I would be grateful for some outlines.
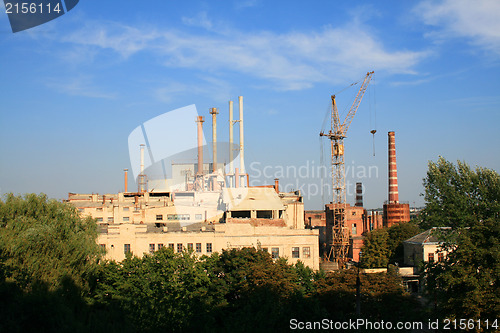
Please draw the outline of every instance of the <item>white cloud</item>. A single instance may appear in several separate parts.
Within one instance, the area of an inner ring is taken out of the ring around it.
[[[116,95],[112,93],[107,93],[99,90],[96,85],[89,76],[77,76],[79,77],[66,78],[68,79],[60,78],[56,79],[52,78],[45,81],[46,86],[59,92],[74,96],[81,96],[95,98],[101,98],[112,99],[116,97]]]
[[[250,33],[234,30],[229,33],[207,33],[202,35],[176,30],[164,30],[142,29],[115,23],[93,23],[65,38],[65,42],[94,47],[100,49],[110,49],[127,58],[141,51],[154,53],[168,67],[192,69],[204,73],[241,73],[261,80],[263,86],[271,86],[277,90],[299,90],[313,87],[316,83],[325,82],[335,84],[348,82],[370,70],[410,74],[414,73],[414,67],[429,54],[424,51],[398,50],[388,50],[378,38],[370,33],[370,29],[357,22],[352,22],[343,27],[325,27],[318,31],[278,33],[263,31],[256,33]],[[202,24],[208,27],[210,22],[205,14],[206,22]],[[191,19],[184,19],[185,23],[189,23]]]
[[[469,39],[474,44],[500,55],[500,1],[496,0],[483,0],[479,1],[461,0],[426,1],[419,4],[414,10],[423,20],[427,24],[437,27],[439,30],[432,35],[437,38],[464,37]]]
[[[207,12],[202,12],[197,15],[198,16],[192,17],[182,17],[182,21],[185,25],[199,27],[209,30],[213,27],[211,20],[208,17],[206,13]]]

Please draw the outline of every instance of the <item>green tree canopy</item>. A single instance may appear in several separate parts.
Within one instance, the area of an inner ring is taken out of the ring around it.
[[[500,213],[500,176],[494,170],[478,167],[474,170],[465,163],[458,161],[456,165],[440,157],[437,162],[429,162],[427,175],[423,183],[425,191],[424,197],[426,205],[421,215],[422,220],[421,227],[425,229],[438,226],[457,227],[468,227],[481,220],[485,220],[489,218],[498,218]]]
[[[387,244],[389,235],[386,229],[377,229],[367,233],[364,239],[364,244],[362,248],[362,252],[361,265],[367,268],[374,268],[387,267],[389,260],[390,252]]]
[[[435,302],[437,312],[443,317],[451,318],[492,319],[498,318],[500,310],[500,176],[495,171],[479,167],[473,170],[465,162],[458,162],[456,166],[440,157],[436,163],[430,161],[427,176],[424,180],[426,205],[422,217],[422,225],[426,227],[441,226],[452,227],[452,238],[444,237],[442,250],[448,252],[445,262],[431,263],[426,266],[427,288],[429,295]]]
[[[16,282],[23,288],[30,288],[33,283],[46,283],[50,289],[57,288],[63,278],[70,278],[80,287],[85,285],[86,278],[100,257],[100,250],[96,242],[97,234],[96,223],[92,218],[81,219],[77,210],[73,206],[53,200],[48,200],[45,195],[28,194],[23,197],[8,194],[5,201],[0,200],[0,240],[1,262],[4,277]]]

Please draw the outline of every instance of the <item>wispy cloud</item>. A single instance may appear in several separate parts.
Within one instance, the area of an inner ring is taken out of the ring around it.
[[[101,91],[93,81],[91,77],[87,76],[79,76],[77,77],[66,78],[62,78],[54,79],[56,78],[47,79],[45,83],[47,87],[62,93],[74,96],[81,96],[95,98],[100,98],[111,99],[116,98],[116,94],[107,92]]]
[[[434,26],[438,29],[430,36],[441,39],[460,37],[468,38],[472,44],[476,45],[500,55],[500,1],[496,0],[483,0],[479,1],[459,0],[452,0],[430,1],[427,0],[420,3],[414,10],[417,15],[421,17],[424,23],[430,25]]]
[[[261,80],[263,86],[271,86],[277,90],[297,90],[311,88],[317,83],[327,82],[334,84],[347,82],[369,70],[383,71],[391,73],[413,74],[418,63],[429,54],[425,51],[390,50],[365,26],[358,22],[352,22],[342,27],[325,27],[320,30],[303,32],[276,33],[267,31],[252,33],[241,31],[224,32],[201,35],[178,30],[164,30],[132,27],[111,22],[105,23],[92,22],[82,29],[68,35],[64,40],[69,43],[92,46],[99,49],[113,50],[125,59],[139,52],[151,52],[160,58],[164,66],[175,68],[185,68],[204,73],[242,73]],[[206,14],[200,24],[206,27],[212,26]],[[195,23],[186,18],[185,23]]]
[[[199,27],[209,30],[211,29],[213,25],[211,20],[208,17],[206,12],[202,12],[197,15],[193,17],[182,17],[182,21],[185,25]]]

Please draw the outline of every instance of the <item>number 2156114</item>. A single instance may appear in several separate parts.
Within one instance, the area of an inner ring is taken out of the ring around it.
[[[45,4],[32,2],[33,3],[5,3],[6,14],[39,14],[48,13],[46,14],[55,13],[60,13],[62,10],[59,2],[54,5],[50,3]]]

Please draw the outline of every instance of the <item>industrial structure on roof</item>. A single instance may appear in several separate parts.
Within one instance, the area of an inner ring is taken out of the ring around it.
[[[106,251],[106,258],[121,261],[129,251],[137,255],[153,252],[167,245],[178,253],[189,249],[200,255],[232,248],[253,247],[268,251],[273,258],[286,257],[292,263],[299,261],[317,271],[321,261],[325,270],[341,268],[349,260],[360,261],[364,235],[372,230],[410,221],[409,205],[399,201],[394,132],[388,132],[388,144],[389,196],[383,207],[383,215],[373,210],[369,214],[363,206],[363,183],[356,183],[356,199],[353,207],[346,202],[344,157],[344,138],[374,72],[368,72],[344,121],[340,122],[334,95],[332,96],[331,127],[329,132],[319,134],[331,140],[332,185],[333,201],[320,211],[304,211],[304,202],[300,191],[280,192],[278,179],[274,180],[274,185],[250,186],[249,177],[245,170],[244,158],[243,97],[239,97],[239,120],[233,119],[233,102],[229,101],[229,161],[218,161],[217,126],[218,108],[211,108],[209,113],[212,117],[212,163],[206,163],[203,154],[203,116],[198,116],[192,126],[197,129],[197,163],[172,161],[170,179],[148,179],[144,166],[144,144],[140,145],[140,172],[137,178],[137,191],[128,191],[128,169],[124,169],[124,192],[103,195],[69,193],[67,201],[77,207],[82,215],[90,215],[96,219],[100,227],[98,242]],[[239,145],[233,143],[233,127],[239,123]],[[239,157],[238,168],[234,164],[234,153],[236,149]]]

